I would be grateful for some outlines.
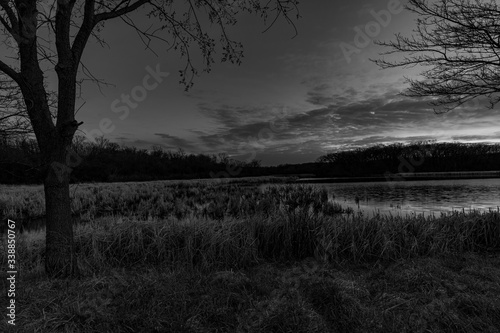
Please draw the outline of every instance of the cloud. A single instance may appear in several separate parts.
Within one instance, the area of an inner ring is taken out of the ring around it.
[[[325,106],[332,104],[336,101],[335,100],[332,96],[328,96],[328,91],[331,90],[331,86],[327,83],[323,83],[312,88],[307,94],[308,97],[306,101],[314,105]]]
[[[456,141],[477,142],[482,142],[486,141],[491,142],[498,142],[500,141],[500,137],[496,135],[464,135],[460,136],[452,136],[451,139]]]
[[[227,128],[232,128],[264,120],[271,120],[274,116],[282,111],[280,107],[262,106],[242,106],[223,104],[215,105],[207,103],[199,103],[198,108],[201,114],[215,121],[220,125],[222,125]]]
[[[294,160],[300,162],[314,161],[317,157],[332,151],[399,142],[411,142],[435,139],[439,141],[499,141],[498,137],[500,133],[495,125],[498,121],[498,110],[486,109],[478,105],[474,105],[444,114],[435,114],[429,104],[429,100],[404,97],[391,90],[381,94],[362,94],[351,88],[343,88],[341,92],[335,92],[329,83],[311,84],[306,99],[318,101],[316,106],[309,110],[286,109],[269,106],[247,106],[224,104],[198,104],[202,116],[206,117],[211,126],[203,130],[191,129],[189,138],[163,133],[154,133],[161,140],[160,144],[168,148],[182,148],[188,152],[211,154],[224,152],[237,159],[248,161],[255,159],[263,160],[264,164],[275,164],[290,163]]]
[[[162,145],[168,149],[176,149],[181,148],[188,151],[193,152],[197,151],[196,147],[193,143],[188,140],[179,137],[164,133],[156,133],[153,135],[160,137],[162,140]]]
[[[287,114],[282,120],[287,124],[286,130],[271,133],[271,137],[265,140],[261,138],[263,133],[269,132],[269,121],[258,121],[248,118],[236,121],[230,116],[222,118],[222,114],[233,111],[235,114],[244,115],[240,108],[224,105],[221,109],[225,112],[212,112],[212,117],[223,125],[216,134],[208,134],[198,137],[203,144],[214,149],[225,148],[231,153],[238,153],[238,147],[249,147],[254,146],[257,151],[266,152],[277,150],[298,153],[308,151],[323,151],[336,147],[358,147],[400,141],[419,141],[431,139],[450,139],[449,131],[459,131],[462,125],[482,127],[488,122],[489,113],[480,113],[470,110],[473,116],[460,114],[435,115],[427,100],[404,97],[392,91],[366,99],[353,89],[346,89],[342,95],[329,93],[331,86],[325,82],[311,87],[308,93],[309,100],[328,102],[328,105],[306,111]],[[347,95],[352,96],[354,100],[341,99]]]

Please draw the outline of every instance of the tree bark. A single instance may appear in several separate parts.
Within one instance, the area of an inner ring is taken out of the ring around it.
[[[64,164],[59,162],[54,162],[49,169],[44,183],[44,187],[46,204],[46,245],[45,268],[46,274],[50,277],[57,277],[61,278],[74,277],[79,275],[77,260],[75,254],[73,228],[71,213],[69,186],[69,179],[70,173],[64,168]]]
[[[46,205],[46,243],[45,266],[48,277],[72,277],[78,274],[78,267],[75,255],[69,191],[70,168],[76,165],[71,161],[69,149],[75,132],[79,125],[75,118],[76,78],[82,53],[94,26],[98,22],[94,18],[94,10],[95,4],[93,0],[86,0],[82,26],[71,45],[72,12],[76,1],[57,1],[55,21],[55,33],[58,62],[55,67],[58,77],[58,100],[56,125],[52,120],[44,82],[44,74],[40,66],[37,38],[38,17],[37,0],[14,1],[19,20],[15,20],[16,25],[15,30],[19,49],[20,69],[19,73],[0,62],[1,68],[17,82],[23,95],[30,121],[38,143],[44,165],[44,186]]]
[[[46,206],[46,242],[45,265],[46,274],[50,277],[69,278],[79,276],[78,267],[74,249],[73,230],[71,215],[71,205],[69,191],[69,182],[71,170],[70,166],[71,162],[68,151],[78,125],[74,118],[74,104],[64,104],[58,107],[58,111],[66,111],[64,117],[59,117],[64,121],[58,121],[58,126],[54,126],[50,116],[50,112],[46,97],[46,92],[43,86],[41,75],[26,75],[26,84],[21,87],[40,150],[44,167],[44,186]]]

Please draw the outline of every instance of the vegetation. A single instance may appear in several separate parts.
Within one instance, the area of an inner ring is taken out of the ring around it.
[[[177,219],[190,218],[204,218],[220,220],[226,217],[235,218],[252,217],[257,215],[266,217],[270,215],[275,207],[289,207],[293,208],[312,205],[314,211],[330,215],[342,212],[342,208],[331,200],[334,195],[325,189],[319,190],[309,187],[301,187],[302,193],[292,186],[279,189],[272,187],[267,188],[255,186],[264,181],[268,183],[280,183],[290,181],[289,178],[260,178],[233,180],[224,179],[219,181],[209,180],[185,181],[181,182],[171,181],[138,183],[90,184],[78,184],[71,187],[72,199],[71,208],[74,219],[82,223],[94,221],[97,217],[110,216],[119,216],[140,219],[163,219],[172,217]],[[27,224],[45,218],[43,190],[41,186],[26,186],[22,188],[16,187],[4,186],[0,195],[0,217],[13,219]]]
[[[419,79],[405,79],[411,86],[404,95],[412,97],[425,97],[442,112],[447,112],[478,98],[488,101],[492,109],[500,101],[498,79],[498,52],[500,35],[495,23],[500,19],[500,4],[496,1],[458,0],[441,0],[437,1],[421,0],[409,0],[405,8],[419,16],[411,36],[396,35],[394,41],[377,43],[389,49],[384,53],[390,60],[382,59],[374,61],[383,68],[393,68],[397,67],[410,68],[421,65],[422,71]]]
[[[329,173],[333,175],[354,176],[367,176],[382,175],[388,172],[396,173],[401,172],[448,172],[471,171],[497,171],[500,164],[500,144],[472,143],[468,144],[456,142],[446,143],[439,143],[432,141],[425,141],[406,144],[398,143],[387,145],[379,145],[366,148],[360,148],[348,151],[343,151],[327,154],[319,158],[318,162],[327,163],[330,167]]]
[[[320,187],[289,185],[233,184],[229,181],[194,181],[181,183],[172,181],[134,184],[94,184],[72,188],[74,213],[84,217],[86,211],[94,211],[87,222],[76,225],[75,245],[82,278],[72,281],[48,280],[43,271],[44,235],[43,231],[26,231],[18,236],[18,255],[20,276],[18,330],[39,332],[132,332],[137,330],[156,332],[397,332],[405,331],[458,332],[496,332],[500,330],[500,256],[500,211],[444,214],[438,217],[403,217],[378,215],[371,218],[358,214],[348,214],[334,204],[332,195]],[[9,194],[25,204],[16,207],[2,198],[4,214],[36,213],[38,187],[31,187],[29,191],[11,188]],[[162,201],[174,203],[173,207],[162,208]],[[110,206],[107,217],[99,210]],[[114,208],[125,212],[118,215]]]
[[[408,165],[414,168],[413,172],[491,171],[497,171],[500,164],[500,145],[480,143],[471,144],[459,143],[438,143],[430,141],[405,144],[397,143],[329,153],[319,158],[316,163],[263,167],[258,160],[244,162],[233,159],[223,153],[210,155],[204,154],[189,154],[180,149],[176,151],[166,151],[156,146],[150,150],[121,146],[100,137],[96,143],[87,142],[80,136],[73,144],[73,149],[82,159],[81,164],[72,172],[71,179],[73,183],[94,182],[143,181],[174,179],[219,178],[280,175],[285,176],[308,174],[324,177],[382,176],[386,173],[409,172]],[[42,183],[41,162],[36,141],[26,138],[15,140],[0,140],[0,184],[25,184]],[[226,170],[236,170],[232,175]]]
[[[226,1],[218,2],[208,1],[186,2],[154,0],[127,0],[123,1],[93,0],[70,0],[48,2],[33,0],[1,0],[0,5],[0,35],[2,46],[7,49],[10,56],[0,58],[0,81],[7,79],[7,89],[0,100],[0,126],[7,128],[5,133],[11,134],[12,125],[17,122],[4,119],[23,119],[35,136],[40,152],[41,168],[46,204],[46,271],[53,276],[65,276],[69,278],[77,275],[73,244],[73,228],[71,221],[69,184],[71,171],[75,166],[72,160],[74,153],[71,149],[75,133],[83,123],[77,120],[77,93],[85,77],[100,85],[100,80],[81,63],[82,56],[90,40],[102,46],[107,45],[103,36],[109,22],[121,20],[138,35],[146,48],[154,53],[152,41],[164,43],[168,50],[179,53],[184,60],[184,64],[179,71],[180,82],[188,91],[198,73],[200,60],[204,71],[209,73],[216,59],[240,65],[243,57],[243,45],[231,38],[231,27],[237,25],[243,13],[255,14],[267,23],[266,31],[282,17],[298,34],[293,20],[300,18],[297,0],[245,1]],[[149,75],[143,80],[154,77],[156,82],[142,89],[155,89],[170,73],[161,70],[159,62],[154,69],[148,67]],[[108,126],[100,122],[98,132],[108,132]],[[124,116],[128,116],[129,108],[124,107]],[[54,91],[48,90],[50,86],[56,87]],[[269,15],[274,18],[268,21]]]
[[[156,146],[150,151],[133,147],[122,147],[102,137],[98,138],[95,143],[85,141],[84,137],[77,137],[73,143],[72,149],[82,161],[71,174],[71,182],[93,182],[143,181],[172,179],[184,179],[207,178],[230,169],[239,171],[238,176],[255,174],[255,169],[260,165],[260,161],[241,162],[230,158],[222,153],[217,155],[189,154],[180,149],[176,151],[166,151]],[[43,182],[43,168],[38,147],[34,140],[25,137],[12,140],[0,140],[0,183],[9,184],[39,184]]]

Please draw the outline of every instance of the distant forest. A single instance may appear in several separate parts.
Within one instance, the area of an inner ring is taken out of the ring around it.
[[[387,173],[410,172],[494,171],[500,170],[500,144],[470,143],[437,143],[433,141],[410,143],[398,143],[334,152],[321,156],[315,162],[300,164],[289,164],[270,167],[262,167],[260,161],[243,162],[232,159],[226,154],[222,153],[214,155],[198,154],[189,154],[180,149],[176,151],[167,151],[155,146],[150,150],[121,146],[99,137],[95,143],[86,142],[81,136],[74,141],[71,161],[74,168],[72,175],[72,182],[94,182],[135,181],[261,176],[291,176],[346,177],[382,176]],[[0,139],[0,184],[27,184],[42,183],[43,179],[40,156],[37,144],[33,139],[24,138],[13,140]]]

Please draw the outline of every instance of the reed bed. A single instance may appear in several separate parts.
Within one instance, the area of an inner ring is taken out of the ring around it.
[[[325,262],[366,262],[407,259],[422,256],[433,256],[444,253],[493,252],[500,250],[500,212],[463,214],[455,213],[438,217],[396,217],[378,216],[371,218],[349,215],[331,217],[316,213],[312,209],[298,208],[291,210],[278,209],[265,218],[259,217],[237,219],[230,217],[220,220],[194,219],[148,222],[133,221],[126,223],[111,224],[104,232],[105,226],[82,227],[76,242],[78,251],[82,254],[82,258],[99,258],[92,264],[96,267],[103,265],[129,266],[138,263],[178,265],[185,264],[204,267],[227,268],[240,268],[266,261],[288,261],[314,257]]]
[[[426,217],[422,215],[403,216],[377,215],[369,217],[347,211],[333,201],[335,197],[324,188],[301,185],[256,186],[244,187],[234,184],[170,184],[156,183],[145,186],[125,184],[100,187],[86,187],[75,193],[73,204],[80,214],[95,216],[100,209],[107,209],[110,214],[77,225],[75,243],[81,261],[94,269],[111,265],[117,266],[139,263],[175,265],[179,264],[206,267],[244,267],[267,260],[282,261],[314,257],[325,262],[365,262],[406,259],[421,256],[431,256],[444,253],[491,252],[500,250],[500,212],[456,212]],[[26,234],[25,240],[36,239],[34,245],[18,252],[27,253],[26,263],[35,262],[43,257],[43,230]]]
[[[500,212],[474,212],[470,213],[456,212],[435,217],[413,216],[404,217],[379,215],[370,218],[354,214],[338,214],[331,216],[315,210],[312,204],[308,207],[289,207],[281,205],[263,215],[236,218],[230,215],[217,219],[191,217],[179,219],[173,218],[162,220],[136,220],[120,217],[101,218],[91,223],[81,224],[76,228],[75,246],[80,262],[84,269],[96,272],[109,267],[131,267],[135,265],[157,265],[198,267],[204,269],[236,269],[248,267],[264,262],[286,262],[312,257],[326,263],[360,263],[394,261],[420,257],[430,257],[442,254],[457,254],[470,252],[491,253],[500,250]],[[32,267],[40,267],[43,257],[44,245],[43,231],[26,233],[18,247],[22,262],[29,271]]]
[[[139,218],[164,218],[173,215],[179,218],[189,215],[204,215],[210,217],[222,216],[221,210],[226,208],[227,200],[232,208],[235,214],[241,212],[242,199],[254,199],[258,202],[262,183],[271,184],[278,184],[293,182],[295,178],[287,177],[257,177],[248,179],[214,179],[183,181],[162,181],[115,183],[73,184],[70,188],[72,215],[80,221],[91,221],[104,216],[116,215]],[[10,186],[0,185],[0,218],[8,218],[20,221],[26,221],[42,219],[45,215],[45,203],[42,185],[26,186]],[[256,203],[250,202],[242,205],[247,207]],[[267,200],[271,192],[265,197],[260,198]]]
[[[19,307],[17,332],[363,332],[500,332],[500,257],[500,212],[457,212],[435,216],[397,216],[377,215],[370,217],[345,211],[334,201],[333,194],[319,187],[290,185],[241,187],[234,184],[160,184],[146,184],[82,187],[74,193],[74,204],[81,204],[79,213],[93,218],[75,227],[75,247],[82,277],[73,281],[49,280],[43,275],[44,230],[27,231],[18,235],[17,254],[19,276],[17,300]],[[109,207],[110,214],[100,214],[103,207]],[[5,256],[1,256],[0,264],[5,266]],[[0,331],[8,329],[2,321]]]

